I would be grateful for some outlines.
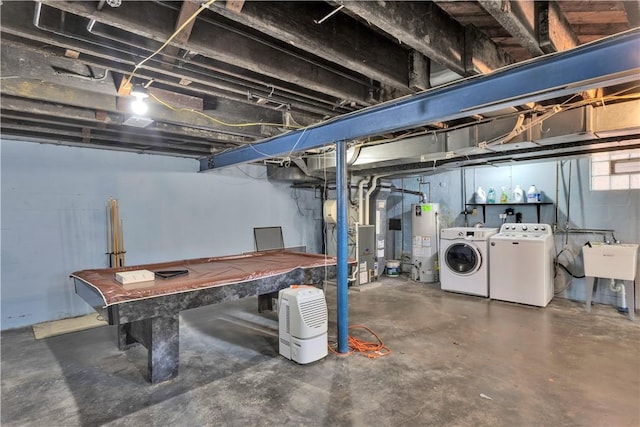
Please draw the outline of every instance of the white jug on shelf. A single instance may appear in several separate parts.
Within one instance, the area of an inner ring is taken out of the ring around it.
[[[515,203],[523,203],[524,201],[524,193],[522,189],[519,185],[516,185],[512,195],[512,202]]]
[[[475,194],[475,203],[481,204],[485,204],[487,201],[487,196],[486,192],[481,188],[483,187],[478,187],[478,188]]]
[[[535,185],[531,185],[531,186],[527,192],[527,203],[535,203],[539,201],[538,198],[539,198],[537,189]]]

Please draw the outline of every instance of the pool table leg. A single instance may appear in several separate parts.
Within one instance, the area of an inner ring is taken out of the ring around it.
[[[148,356],[148,377],[151,383],[157,383],[171,379],[178,374],[179,366],[179,317],[177,313],[171,316],[160,316],[118,325],[118,341],[120,349],[127,349],[137,342],[146,347]]]
[[[119,350],[123,351],[140,344],[129,334],[130,326],[128,322],[123,324],[117,324],[117,341]]]
[[[261,313],[265,311],[274,311],[273,299],[278,299],[278,292],[273,292],[268,294],[258,295],[258,312]]]

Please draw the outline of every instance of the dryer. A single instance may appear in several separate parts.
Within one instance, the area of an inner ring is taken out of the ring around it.
[[[490,298],[493,299],[537,306],[544,307],[550,302],[554,293],[554,241],[551,227],[546,224],[507,223],[502,225],[499,233],[490,237]]]
[[[487,297],[489,296],[489,281],[488,242],[490,237],[498,232],[498,228],[457,227],[442,229],[440,234],[441,246],[440,258],[441,270],[441,286],[442,290]]]

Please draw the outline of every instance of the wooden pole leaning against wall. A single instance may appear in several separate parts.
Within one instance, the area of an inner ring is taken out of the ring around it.
[[[110,199],[107,203],[107,207],[106,211],[107,215],[107,246],[108,266],[113,268],[114,264],[112,240],[112,232],[113,234],[111,219],[111,214]]]
[[[123,222],[119,214],[118,202],[117,199],[110,198],[107,203],[107,230],[108,246],[109,266],[118,268],[125,266],[125,254],[123,228]]]

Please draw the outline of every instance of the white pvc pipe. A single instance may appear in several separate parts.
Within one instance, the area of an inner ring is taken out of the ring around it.
[[[382,177],[387,176],[385,175],[375,175],[372,179],[372,184],[368,190],[365,197],[365,225],[369,225],[370,223],[369,215],[370,205],[370,197],[371,195],[375,190],[377,186],[377,180]]]
[[[625,287],[624,283],[618,282],[617,283],[615,279],[610,279],[610,285],[609,287],[612,292],[616,293],[620,293],[621,301],[622,301],[619,306],[619,307],[623,309],[627,308],[626,303],[626,294]]]
[[[362,225],[364,224],[363,219],[364,215],[363,208],[364,201],[363,200],[364,186],[366,182],[366,178],[363,178],[360,182],[358,186],[358,206],[359,220],[358,225]]]

